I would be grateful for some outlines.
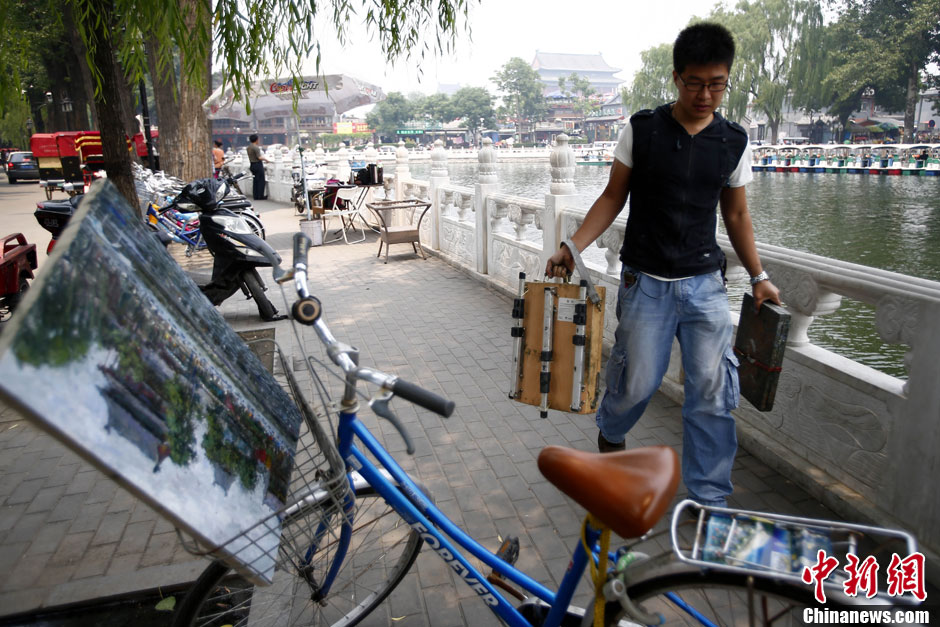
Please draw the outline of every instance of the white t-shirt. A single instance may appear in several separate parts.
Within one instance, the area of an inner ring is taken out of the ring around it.
[[[750,143],[748,141],[736,168],[729,178],[728,187],[742,187],[753,180],[753,174],[751,168],[752,154]],[[614,151],[614,157],[628,167],[633,168],[632,151],[633,141],[632,125],[628,122],[623,128]]]

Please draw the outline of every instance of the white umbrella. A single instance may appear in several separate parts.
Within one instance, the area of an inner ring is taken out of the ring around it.
[[[232,87],[218,87],[202,105],[211,119],[232,119],[250,123],[273,118],[294,117],[293,102],[293,91],[299,91],[296,115],[326,115],[341,114],[355,107],[378,102],[385,99],[385,95],[379,87],[345,74],[330,74],[304,79],[298,82],[288,79],[267,79],[256,83],[250,96],[251,112],[247,110],[244,100],[235,100]]]

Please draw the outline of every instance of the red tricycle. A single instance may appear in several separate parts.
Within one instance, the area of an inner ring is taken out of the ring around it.
[[[7,320],[13,312],[25,294],[29,286],[29,281],[34,278],[33,270],[37,268],[37,254],[35,244],[28,244],[26,239],[20,232],[3,237],[2,248],[0,255],[0,322]]]

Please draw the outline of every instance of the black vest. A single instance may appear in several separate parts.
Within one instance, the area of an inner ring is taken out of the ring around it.
[[[748,136],[742,127],[724,119],[716,112],[711,124],[695,136],[690,136],[681,124],[673,118],[668,104],[653,110],[640,111],[631,117],[633,136],[633,167],[630,179],[630,207],[620,259],[625,264],[638,270],[668,278],[679,278],[711,272],[723,266],[724,256],[716,241],[717,207],[720,195],[746,148]]]

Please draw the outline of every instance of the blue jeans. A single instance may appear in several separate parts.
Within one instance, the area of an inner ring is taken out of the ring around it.
[[[667,369],[674,337],[679,338],[684,372],[683,439],[682,473],[690,497],[701,504],[724,506],[726,497],[732,492],[731,471],[737,445],[734,419],[730,413],[739,401],[738,362],[731,348],[732,326],[726,292],[720,271],[675,281],[661,281],[624,266],[617,304],[618,327],[607,368],[606,391],[596,416],[596,422],[604,438],[611,442],[620,442],[639,419],[660,384]],[[629,274],[637,279],[628,288],[624,279]]]

